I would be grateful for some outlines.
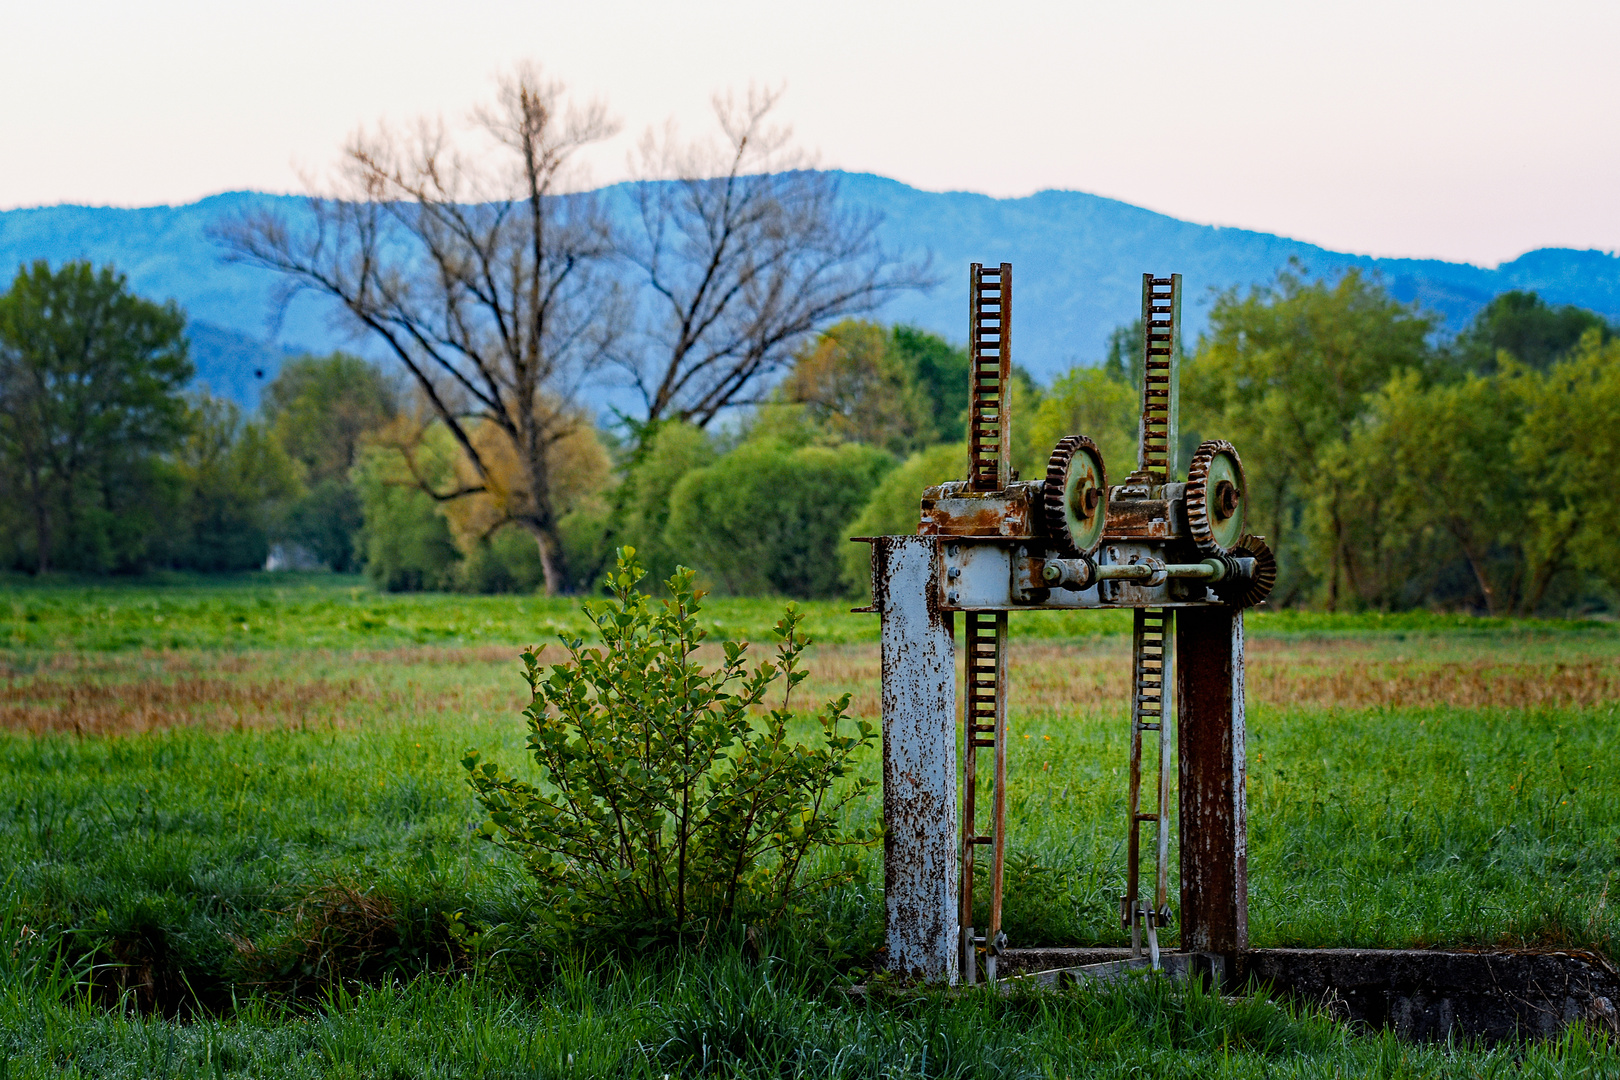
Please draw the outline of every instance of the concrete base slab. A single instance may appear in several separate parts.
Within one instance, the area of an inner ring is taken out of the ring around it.
[[[1264,949],[1245,954],[1242,976],[1290,996],[1323,1005],[1339,1018],[1393,1030],[1414,1041],[1440,1041],[1454,1035],[1495,1042],[1555,1036],[1571,1024],[1582,1023],[1619,1035],[1620,976],[1596,954],[1575,951],[1471,952],[1422,950]]]
[[[1226,973],[1223,990],[1229,993],[1255,982],[1281,995],[1324,1007],[1338,1019],[1390,1030],[1415,1041],[1437,1041],[1456,1037],[1498,1042],[1555,1036],[1573,1023],[1620,1036],[1620,975],[1599,955],[1578,950],[1487,951],[1315,949],[1253,949],[1241,954]],[[1011,949],[1002,952],[999,963],[1007,976],[1055,986],[1083,979],[1111,979],[1148,966],[1145,958],[1132,959],[1126,949]],[[1206,954],[1166,953],[1161,957],[1170,974],[1204,971],[1222,981]]]
[[[997,983],[1007,993],[1022,985],[1053,987],[1094,982],[1116,982],[1131,976],[1152,973],[1154,969],[1148,956],[1126,956],[1120,958],[1060,967],[1028,969],[1000,978]],[[1226,968],[1225,959],[1218,954],[1163,952],[1160,956],[1159,974],[1181,982],[1193,977],[1203,977],[1216,987],[1221,987],[1225,981]]]

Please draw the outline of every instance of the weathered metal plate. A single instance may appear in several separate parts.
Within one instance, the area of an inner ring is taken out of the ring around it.
[[[929,537],[885,536],[873,540],[873,599],[882,619],[881,636],[885,887],[888,963],[891,971],[931,981],[957,981],[957,820],[955,671],[951,618],[939,605],[941,590],[938,541]]]
[[[922,495],[918,535],[1027,538],[1034,535],[1040,516],[1039,499],[1030,492],[1031,485],[1020,483],[1000,491],[977,493],[965,490],[965,485],[953,484],[929,488]]]
[[[1186,515],[1185,502],[1185,483],[1154,485],[1152,492],[1157,498],[1130,498],[1125,496],[1123,486],[1111,489],[1103,541],[1137,539],[1155,539],[1164,540],[1189,538],[1191,534]]]

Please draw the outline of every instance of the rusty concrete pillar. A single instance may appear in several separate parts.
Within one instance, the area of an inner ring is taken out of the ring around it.
[[[896,973],[954,984],[958,978],[957,849],[955,671],[950,615],[940,610],[940,561],[935,537],[885,536],[873,540],[873,602],[882,619],[881,639],[885,889],[888,966]]]
[[[1232,961],[1248,947],[1247,904],[1247,832],[1243,613],[1225,606],[1180,608],[1176,615],[1178,723],[1180,875],[1181,879],[1180,946],[1181,950],[1218,953]]]

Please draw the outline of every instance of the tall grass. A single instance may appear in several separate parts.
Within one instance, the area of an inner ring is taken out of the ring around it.
[[[335,988],[314,1012],[292,1012],[263,996],[244,1000],[228,1020],[205,1017],[181,1025],[126,1009],[102,1009],[73,993],[6,1002],[3,1055],[8,1077],[258,1077],[780,1077],[1093,1077],[1142,1075],[1174,1077],[1546,1077],[1610,1075],[1620,1062],[1611,1048],[1576,1030],[1555,1042],[1526,1047],[1411,1046],[1387,1034],[1365,1035],[1256,995],[1230,1002],[1189,987],[1143,980],[1108,989],[1078,989],[1005,998],[989,993],[926,996],[902,1003],[862,1004],[813,984],[787,963],[720,952],[669,966],[564,967],[539,991],[524,996],[478,978],[419,978],[355,992]]]
[[[1008,1000],[970,995],[862,1005],[839,988],[872,962],[882,934],[881,867],[874,851],[855,884],[830,892],[764,944],[731,940],[684,958],[583,959],[541,931],[520,869],[471,835],[478,819],[456,762],[465,746],[522,768],[521,683],[512,642],[543,640],[556,605],[530,598],[352,597],[328,579],[285,587],[254,578],[238,585],[11,590],[0,602],[30,628],[0,664],[0,1076],[801,1075],[805,1076],[1266,1075],[1620,1075],[1614,1050],[1576,1035],[1529,1050],[1418,1048],[1348,1030],[1257,997],[1234,1003],[1157,985]],[[1605,627],[1557,632],[1540,627],[1367,630],[1354,620],[1295,627],[1253,619],[1250,675],[1251,933],[1256,945],[1565,945],[1616,953],[1620,826],[1616,637]],[[1014,646],[1007,929],[1013,945],[1120,944],[1116,897],[1123,881],[1125,639],[1074,634],[1074,617],[1052,618],[1060,637],[1023,636]],[[876,650],[853,635],[813,655],[807,700],[851,690],[857,714],[877,714]],[[710,606],[715,621],[768,626],[769,602]],[[417,642],[409,629],[438,619],[480,631]],[[385,625],[355,629],[354,615],[376,607]],[[855,810],[875,819],[876,798]]]

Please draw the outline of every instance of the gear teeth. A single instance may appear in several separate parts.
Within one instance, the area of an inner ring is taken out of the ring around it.
[[[1068,471],[1076,452],[1082,448],[1089,449],[1101,462],[1101,456],[1092,440],[1082,435],[1068,435],[1058,441],[1049,458],[1046,477],[1043,487],[1043,515],[1047,531],[1063,558],[1078,558],[1089,554],[1097,548],[1095,544],[1088,550],[1079,549],[1069,531],[1066,519],[1065,492],[1068,480]]]
[[[1218,555],[1228,553],[1214,538],[1208,511],[1208,470],[1215,457],[1222,453],[1229,453],[1242,466],[1234,446],[1225,440],[1208,440],[1199,446],[1190,463],[1185,496],[1185,504],[1190,532],[1200,552],[1206,555]]]
[[[1246,583],[1246,587],[1236,602],[1239,607],[1248,608],[1264,603],[1274,588],[1277,576],[1277,563],[1273,553],[1262,537],[1246,533],[1234,546],[1232,554],[1236,557],[1249,557],[1255,559],[1255,573]]]

